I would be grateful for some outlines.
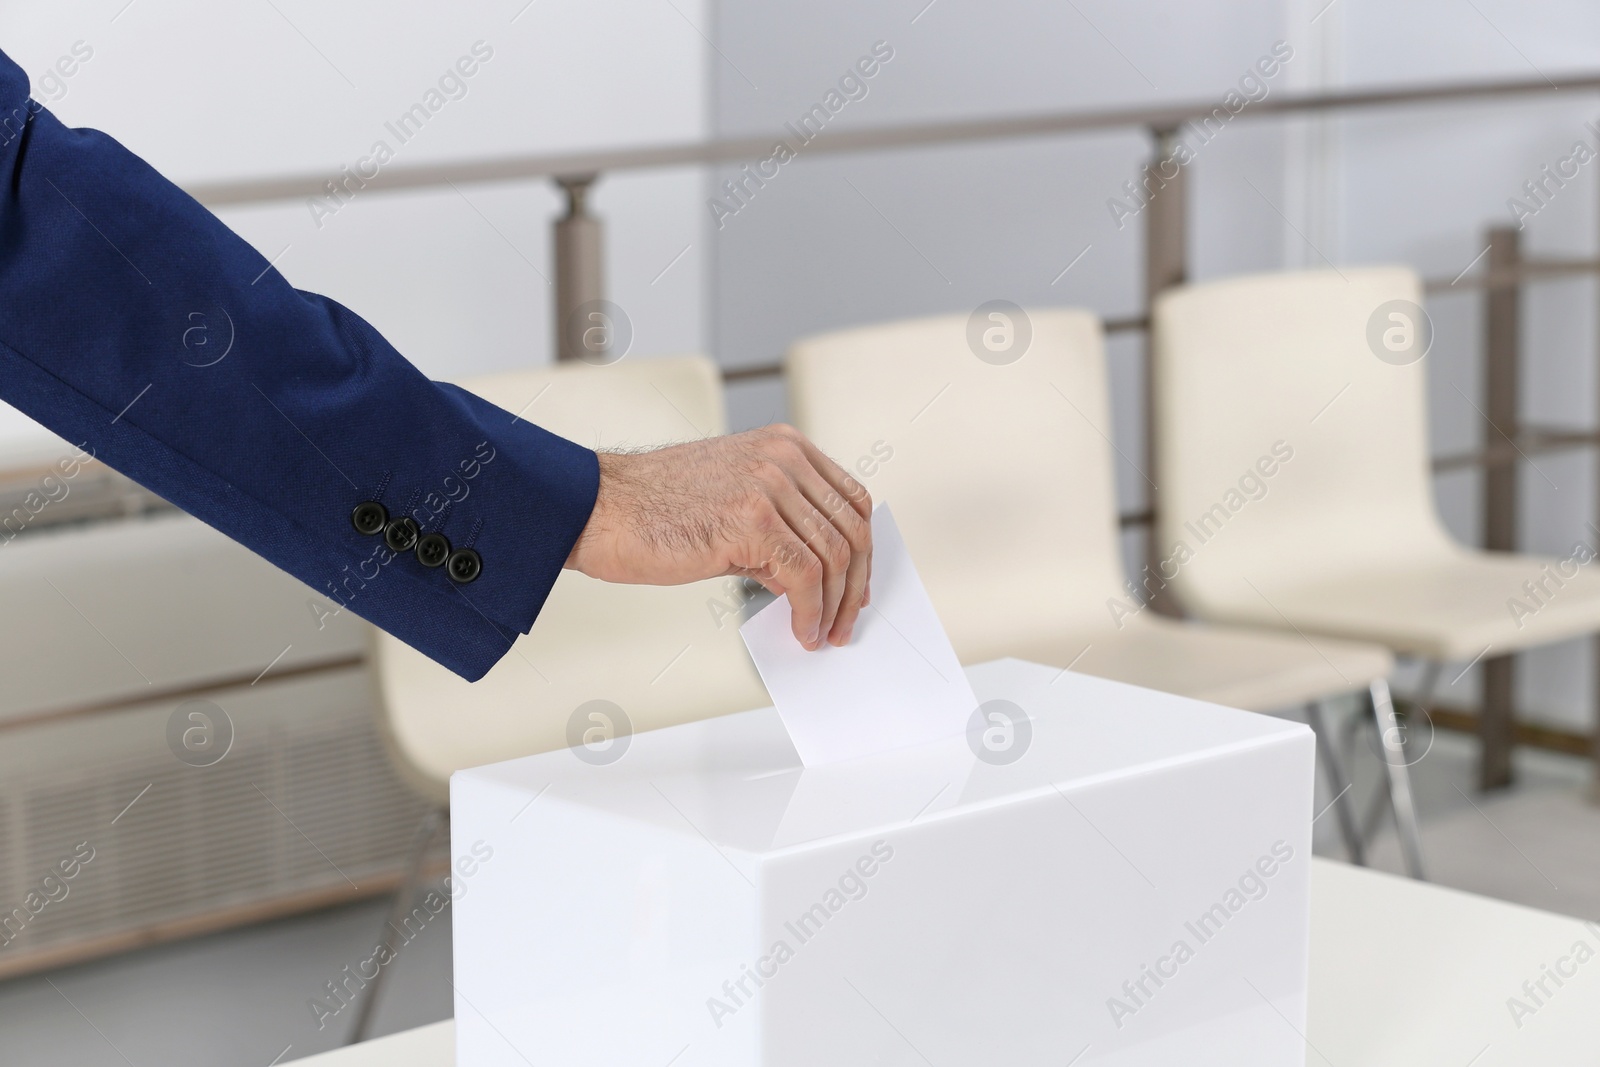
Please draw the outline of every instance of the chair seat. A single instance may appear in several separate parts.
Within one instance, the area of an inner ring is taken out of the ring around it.
[[[1123,621],[1121,629],[1110,626],[1054,634],[1009,654],[1105,678],[1250,711],[1274,711],[1300,705],[1335,692],[1359,690],[1392,672],[1393,658],[1382,646],[1319,636],[1309,638],[1242,627],[1207,625],[1181,621],[1147,611]]]
[[[1207,618],[1282,627],[1285,619],[1303,631],[1382,643],[1395,651],[1441,661],[1471,659],[1490,650],[1497,655],[1600,631],[1600,573],[1557,558],[1459,549],[1411,565],[1320,579],[1312,584],[1285,587],[1258,580],[1259,595],[1245,587],[1238,601],[1209,607]]]
[[[737,611],[719,620],[705,605],[724,603],[728,595],[725,581],[711,580],[678,587],[611,585],[568,570],[559,577],[542,612],[548,620],[538,625],[478,682],[470,684],[411,648],[389,640],[380,645],[378,662],[390,692],[402,694],[408,702],[438,709],[438,714],[386,722],[389,733],[406,755],[405,765],[415,786],[443,799],[446,782],[454,770],[569,746],[571,717],[588,701],[605,700],[621,708],[635,732],[771,704],[740,637]]]

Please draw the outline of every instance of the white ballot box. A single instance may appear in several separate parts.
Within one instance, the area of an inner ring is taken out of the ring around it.
[[[1304,726],[1010,659],[967,670],[979,704],[966,736],[820,767],[802,768],[776,713],[769,708],[615,739],[608,748],[563,750],[460,772],[451,780],[457,1067],[739,1067],[1201,1065],[1280,1067],[1304,1063],[1314,738]]]

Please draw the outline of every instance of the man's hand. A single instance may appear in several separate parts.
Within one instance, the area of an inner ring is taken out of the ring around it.
[[[824,639],[839,647],[848,642],[860,610],[867,603],[871,562],[870,495],[795,428],[778,425],[639,453],[600,453],[600,486],[594,509],[565,566],[608,582],[673,585],[724,575],[752,576],[774,594],[789,594],[794,635],[807,649],[816,650]]]

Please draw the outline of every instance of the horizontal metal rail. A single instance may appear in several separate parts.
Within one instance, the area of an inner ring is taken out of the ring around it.
[[[1437,474],[1494,467],[1504,467],[1541,455],[1585,449],[1600,445],[1600,431],[1528,426],[1513,440],[1502,439],[1477,450],[1435,456],[1432,460],[1432,471]],[[1119,524],[1122,530],[1150,525],[1155,518],[1151,509],[1142,509],[1119,514]]]
[[[1069,134],[1123,128],[1170,130],[1221,111],[1233,118],[1254,118],[1370,108],[1455,102],[1490,97],[1536,96],[1558,91],[1600,90],[1600,73],[1585,70],[1554,78],[1445,83],[1436,85],[1380,87],[1311,94],[1279,94],[1253,103],[1236,113],[1228,113],[1216,98],[1161,105],[985,118],[899,126],[822,131],[803,148],[805,156],[862,152]],[[520,155],[434,164],[384,166],[372,177],[360,175],[362,190],[398,190],[595,174],[620,170],[653,169],[756,160],[770,155],[777,137],[768,134],[719,140],[559,154]],[[344,176],[320,172],[277,177],[196,183],[187,190],[208,207],[327,196],[329,183]]]
[[[1478,274],[1461,275],[1449,280],[1438,278],[1424,280],[1424,292],[1436,295],[1447,293],[1499,288],[1524,282],[1594,274],[1600,272],[1600,259],[1579,258],[1531,257],[1519,262],[1515,268],[1486,271]]]
[[[1441,473],[1464,469],[1507,466],[1537,455],[1582,449],[1600,445],[1600,431],[1580,430],[1550,427],[1524,426],[1520,433],[1491,443],[1480,449],[1438,456],[1433,459],[1433,472]]]
[[[767,379],[781,376],[784,366],[780,363],[762,363],[722,369],[723,380],[728,383]],[[1102,320],[1102,330],[1108,334],[1143,331],[1149,327],[1149,318],[1143,315]]]
[[[1437,295],[1453,292],[1473,292],[1526,282],[1600,274],[1600,259],[1574,259],[1545,258],[1524,260],[1516,268],[1461,276],[1454,279],[1437,278],[1424,280],[1424,292]],[[768,379],[782,375],[782,363],[765,363],[723,369],[723,379],[730,383]],[[1108,334],[1143,331],[1149,328],[1150,318],[1143,315],[1104,320],[1103,329]],[[1447,466],[1435,465],[1436,471],[1471,465],[1476,462],[1502,462],[1472,459],[1484,453],[1472,453],[1439,461]],[[1536,442],[1531,447],[1542,450],[1544,442]],[[1578,443],[1585,444],[1600,443],[1598,438]]]

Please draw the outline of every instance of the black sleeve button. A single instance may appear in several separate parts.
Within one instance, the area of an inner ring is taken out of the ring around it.
[[[390,521],[384,529],[384,539],[387,546],[395,552],[403,552],[411,550],[416,544],[420,534],[420,528],[417,522],[409,517],[400,517]]]
[[[357,505],[351,514],[351,522],[355,529],[363,535],[374,535],[383,530],[388,520],[387,509],[381,504],[374,501],[365,501]]]
[[[422,536],[417,542],[415,552],[418,562],[424,567],[435,568],[445,564],[451,553],[451,544],[444,535],[434,532]]]
[[[451,580],[458,584],[469,584],[478,578],[482,570],[481,556],[471,548],[458,548],[449,555],[447,572]]]

